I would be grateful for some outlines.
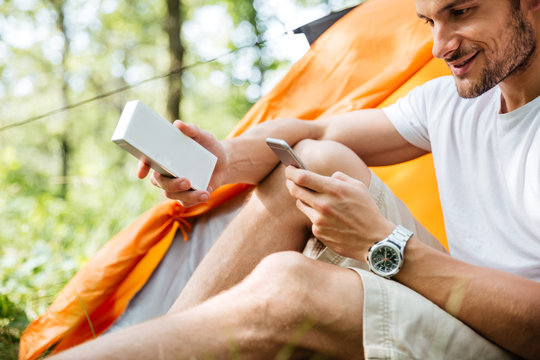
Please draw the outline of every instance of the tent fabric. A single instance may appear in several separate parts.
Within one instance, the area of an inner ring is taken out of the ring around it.
[[[349,12],[321,36],[303,58],[295,64],[271,92],[259,100],[229,135],[237,136],[255,124],[278,118],[295,118],[310,120],[359,109],[388,105],[416,86],[430,79],[448,74],[448,69],[431,55],[432,39],[429,29],[415,17],[414,0],[372,0]],[[186,209],[174,201],[165,201],[144,213],[102,247],[77,273],[59,294],[48,310],[28,327],[21,338],[19,359],[36,359],[53,346],[55,352],[71,347],[101,334],[122,314],[130,300],[145,283],[166,252],[176,232],[181,230],[186,240],[191,227],[189,219],[207,212],[250,187],[245,184],[233,184],[216,189],[207,203]],[[444,228],[431,157],[428,155],[404,164],[373,169],[409,207],[418,220],[445,244]]]
[[[309,44],[312,45],[320,36],[323,33],[332,25],[338,20],[352,10],[357,6],[350,7],[337,12],[333,12],[328,15],[324,17],[311,22],[293,30],[292,32],[296,34],[304,34]]]

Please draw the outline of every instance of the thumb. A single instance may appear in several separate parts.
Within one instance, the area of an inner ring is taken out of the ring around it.
[[[174,120],[173,125],[178,129],[185,135],[189,137],[193,138],[199,135],[200,133],[199,128],[195,125],[186,123],[180,120]]]

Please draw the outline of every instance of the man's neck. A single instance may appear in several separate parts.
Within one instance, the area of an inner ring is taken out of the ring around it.
[[[529,20],[535,24],[536,42],[536,48],[534,53],[529,60],[529,64],[524,68],[509,76],[499,84],[502,93],[501,100],[501,113],[507,113],[515,110],[540,96],[540,6],[540,0],[535,0],[534,5],[529,3],[530,9],[530,16]]]
[[[501,113],[505,113],[513,111],[531,101],[540,95],[540,62],[539,49],[537,49],[533,59],[531,59],[531,64],[526,69],[511,75],[499,84],[502,93],[501,100]]]

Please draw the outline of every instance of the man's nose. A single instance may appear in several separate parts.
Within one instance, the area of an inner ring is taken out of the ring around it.
[[[432,30],[434,41],[432,52],[434,57],[442,59],[446,59],[452,56],[453,53],[458,49],[460,42],[459,37],[453,29],[449,26],[443,25],[445,24],[435,23],[433,26]]]

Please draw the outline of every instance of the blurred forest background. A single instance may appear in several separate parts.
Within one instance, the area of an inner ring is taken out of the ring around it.
[[[109,141],[124,104],[130,100],[139,99],[170,120],[180,118],[210,131],[223,139],[258,98],[268,92],[287,70],[309,47],[303,35],[282,35],[287,31],[335,11],[358,4],[356,0],[0,0],[0,355],[0,359],[17,359],[17,346],[21,331],[49,305],[62,287],[99,247],[143,212],[164,198],[159,190],[135,177],[136,160]],[[37,119],[40,115],[96,97],[93,101]]]

